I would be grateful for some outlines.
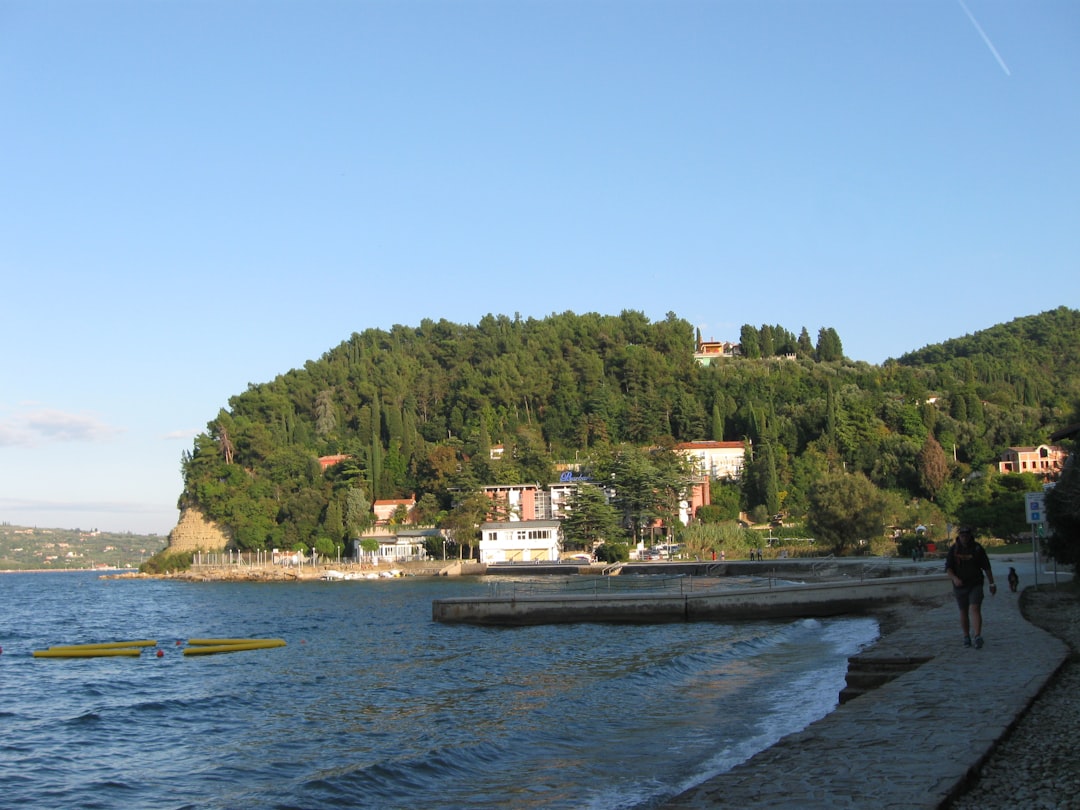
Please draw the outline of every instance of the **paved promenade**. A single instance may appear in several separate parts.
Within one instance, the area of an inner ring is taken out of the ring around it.
[[[698,810],[721,807],[817,808],[936,809],[961,790],[969,776],[1035,698],[1069,653],[1064,643],[1026,622],[1019,613],[1018,594],[1009,593],[1005,577],[1011,564],[1017,568],[1025,585],[1033,583],[1033,567],[1029,560],[992,559],[999,590],[994,598],[987,593],[983,608],[985,648],[962,648],[958,610],[950,595],[881,640],[868,655],[932,658],[917,668],[838,707],[833,713],[727,772],[671,800],[665,807]],[[1052,581],[1052,576],[1040,571],[1039,582]]]

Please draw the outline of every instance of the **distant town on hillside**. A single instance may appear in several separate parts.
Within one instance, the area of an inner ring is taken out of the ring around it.
[[[0,522],[0,571],[53,570],[59,571],[97,569],[135,568],[166,545],[167,539],[161,536],[76,529],[44,528],[14,525]]]

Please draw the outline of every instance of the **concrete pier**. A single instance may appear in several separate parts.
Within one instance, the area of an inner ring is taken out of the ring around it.
[[[513,626],[550,623],[605,622],[639,623],[747,619],[819,617],[871,611],[894,604],[899,600],[914,600],[937,597],[948,588],[945,574],[936,570],[927,573],[870,580],[706,590],[686,593],[652,592],[625,593],[514,595],[505,597],[453,598],[434,600],[431,617],[437,622]]]

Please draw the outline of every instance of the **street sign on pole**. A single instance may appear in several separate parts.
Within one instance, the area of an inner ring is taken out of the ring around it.
[[[1039,524],[1044,522],[1045,518],[1045,492],[1027,492],[1025,496],[1026,522],[1030,524]]]
[[[1035,585],[1038,585],[1039,551],[1038,553],[1039,537],[1036,529],[1041,529],[1045,516],[1044,492],[1027,492],[1025,496],[1026,521],[1031,527]]]

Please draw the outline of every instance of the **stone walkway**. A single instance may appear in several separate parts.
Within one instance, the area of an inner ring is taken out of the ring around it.
[[[950,597],[927,609],[922,617],[888,634],[867,653],[883,657],[931,658],[920,666],[838,707],[834,712],[738,766],[669,801],[664,807],[698,810],[721,807],[817,808],[936,809],[963,789],[971,775],[1039,693],[1068,655],[1066,644],[1025,621],[1018,610],[1018,594],[1009,593],[1005,580],[1008,565],[995,564],[995,575],[1001,587],[996,597],[987,596],[983,607],[985,648],[962,648],[957,607]]]

